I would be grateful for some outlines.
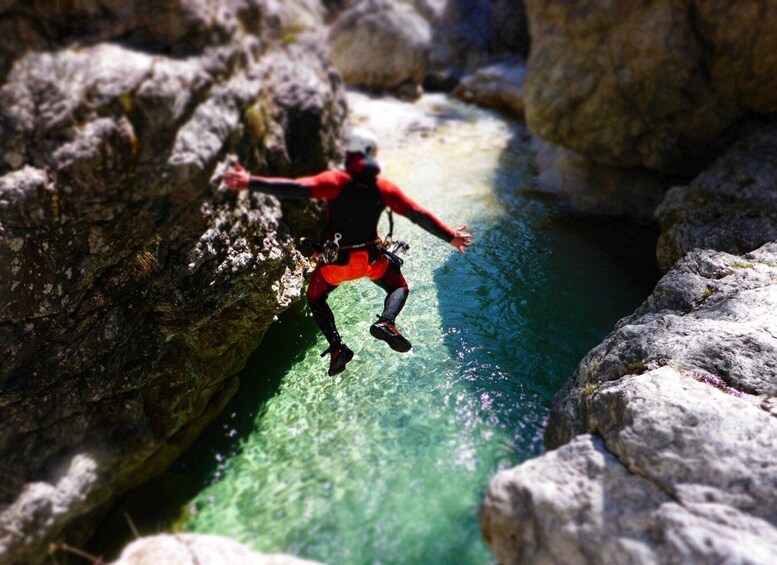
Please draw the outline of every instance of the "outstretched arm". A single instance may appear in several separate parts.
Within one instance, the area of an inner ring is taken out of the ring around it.
[[[304,199],[312,198],[312,193],[311,189],[291,179],[279,178],[270,178],[250,175],[238,162],[234,167],[226,172],[224,176],[224,182],[228,188],[235,191],[247,190],[255,190],[281,198]]]
[[[471,243],[472,236],[466,232],[467,226],[460,226],[455,229],[450,228],[433,214],[407,197],[396,185],[381,178],[379,185],[385,204],[394,211],[406,217],[433,235],[447,242],[457,249],[462,253]]]
[[[234,167],[226,172],[224,176],[224,182],[229,189],[237,191],[246,190],[257,191],[286,199],[305,199],[316,198],[331,199],[339,193],[340,188],[337,176],[333,171],[328,171],[315,176],[296,179],[290,179],[278,177],[266,177],[250,175],[238,162]]]

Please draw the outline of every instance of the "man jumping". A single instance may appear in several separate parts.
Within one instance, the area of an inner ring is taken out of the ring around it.
[[[382,313],[370,328],[371,336],[386,342],[394,351],[407,352],[412,346],[396,327],[395,322],[408,297],[409,287],[400,270],[400,263],[386,255],[377,231],[381,214],[386,207],[405,217],[462,252],[472,243],[466,226],[451,229],[431,213],[411,200],[394,184],[379,176],[380,168],[376,160],[377,144],[373,136],[365,131],[354,131],[350,137],[345,156],[345,170],[329,170],[314,176],[293,179],[253,176],[238,164],[224,175],[224,183],[232,190],[255,190],[281,198],[322,199],[327,202],[327,234],[329,246],[337,251],[330,262],[322,261],[313,270],[307,292],[307,301],[316,322],[329,343],[329,348],[322,354],[331,353],[329,376],[342,372],[355,353],[343,343],[337,330],[333,313],[327,302],[327,295],[341,283],[367,277],[387,292]]]

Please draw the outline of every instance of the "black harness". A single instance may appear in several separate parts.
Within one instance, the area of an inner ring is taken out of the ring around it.
[[[385,255],[393,265],[402,266],[403,260],[397,255],[410,248],[407,243],[401,241],[393,242],[394,223],[393,212],[387,208],[381,197],[375,178],[371,176],[364,179],[354,177],[337,198],[329,202],[328,227],[328,240],[317,247],[320,263],[348,264],[351,250],[366,249],[370,252],[370,260],[373,261]],[[387,237],[383,240],[378,236],[377,227],[380,217],[385,209],[388,215],[389,229]]]

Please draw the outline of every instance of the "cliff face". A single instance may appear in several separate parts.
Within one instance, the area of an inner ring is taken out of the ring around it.
[[[300,295],[304,267],[277,200],[268,197],[219,193],[218,175],[234,152],[247,166],[277,173],[300,174],[322,169],[334,158],[345,107],[338,77],[319,48],[320,8],[313,2],[230,1],[88,2],[4,2],[0,4],[3,48],[0,63],[0,256],[0,354],[3,360],[0,376],[0,561],[36,561],[67,524],[108,502],[113,495],[158,473],[184,448],[235,390],[234,375],[274,318]]]
[[[571,148],[591,161],[621,166],[641,165],[665,172],[680,170],[700,172],[689,185],[672,188],[656,211],[662,229],[657,256],[665,275],[646,302],[588,354],[554,402],[545,437],[550,452],[496,476],[482,504],[481,522],[484,536],[502,563],[774,563],[777,559],[777,372],[777,249],[773,190],[777,183],[777,128],[769,122],[777,104],[775,84],[777,12],[773,3],[617,1],[594,7],[591,3],[527,0],[533,42],[526,87],[526,117],[531,128],[544,138]]]
[[[600,5],[582,0],[561,3],[550,0],[527,0],[532,42],[526,91],[526,117],[530,128],[544,139],[567,147],[595,161],[619,165],[699,171],[697,160],[715,152],[729,132],[750,115],[777,112],[777,94],[773,78],[777,72],[777,6],[771,2],[741,2],[729,0],[677,2],[673,0],[617,0]]]

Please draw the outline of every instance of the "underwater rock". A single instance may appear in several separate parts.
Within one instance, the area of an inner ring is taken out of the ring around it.
[[[777,3],[743,4],[735,0],[676,2],[672,0],[617,0],[601,6],[581,0],[561,3],[548,0],[527,0],[532,42],[525,92],[527,123],[534,133],[546,140],[564,146],[592,160],[609,164],[698,173],[709,156],[715,154],[748,114],[773,114],[777,109]]]
[[[20,29],[37,22],[0,61],[0,285],[0,421],[0,561],[36,563],[74,522],[109,503],[115,495],[161,472],[217,413],[236,388],[235,375],[276,315],[300,297],[305,265],[277,200],[269,196],[220,192],[220,173],[235,155],[250,168],[268,173],[303,174],[321,170],[335,158],[346,105],[339,79],[322,48],[320,9],[315,3],[235,1],[217,5],[197,0],[128,3],[85,0],[77,3],[4,2],[0,25]],[[91,461],[86,481],[77,461]]]
[[[615,331],[585,357],[573,378],[555,398],[545,442],[555,450],[496,477],[483,504],[481,524],[486,538],[504,562],[518,562],[541,555],[553,556],[570,563],[631,562],[731,562],[772,563],[777,557],[777,463],[773,456],[777,438],[777,420],[774,416],[777,378],[777,243],[770,243],[744,256],[696,249],[680,260],[658,284],[652,295],[633,315],[618,322]]]

